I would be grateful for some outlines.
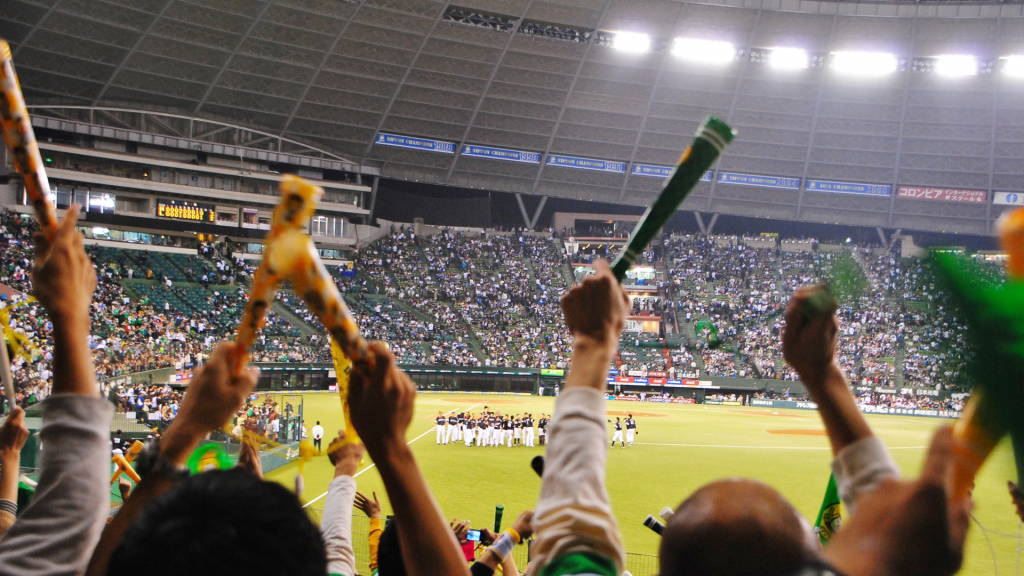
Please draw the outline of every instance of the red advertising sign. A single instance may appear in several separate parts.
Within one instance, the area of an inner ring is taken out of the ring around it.
[[[954,202],[981,204],[986,203],[988,199],[988,191],[980,190],[954,189],[927,187],[901,186],[897,188],[897,197],[902,198]]]
[[[662,385],[662,386],[666,384],[666,378],[648,378],[648,384],[653,385]]]
[[[663,378],[667,377],[667,376],[666,372],[662,371],[648,371],[647,374],[648,377],[657,378]]]
[[[618,376],[615,378],[615,382],[620,383],[633,383],[633,378],[631,377],[622,376]]]

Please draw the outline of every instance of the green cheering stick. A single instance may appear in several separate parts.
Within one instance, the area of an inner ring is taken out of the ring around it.
[[[663,227],[729,143],[733,140],[735,134],[731,127],[719,119],[712,116],[707,119],[698,130],[692,144],[684,150],[673,172],[658,197],[641,218],[632,233],[625,249],[612,265],[612,273],[621,282],[636,258],[647,246]]]

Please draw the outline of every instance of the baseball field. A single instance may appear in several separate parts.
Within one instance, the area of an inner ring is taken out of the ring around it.
[[[727,406],[686,405],[610,401],[607,408],[611,416],[633,413],[640,431],[635,446],[609,449],[608,488],[635,576],[653,576],[653,559],[643,556],[657,554],[658,536],[640,524],[648,513],[657,515],[664,506],[675,507],[687,495],[708,481],[731,476],[755,477],[775,487],[812,521],[817,513],[828,478],[831,452],[816,412]],[[408,440],[447,518],[468,519],[476,526],[493,526],[495,505],[505,506],[504,521],[506,527],[521,510],[533,508],[541,483],[528,464],[535,455],[543,453],[543,448],[467,447],[461,444],[436,445],[433,420],[438,412],[483,411],[485,406],[504,413],[552,413],[554,398],[468,394],[420,394]],[[1020,564],[1022,533],[1006,492],[1006,481],[1016,477],[1008,444],[1004,445],[983,469],[975,493],[976,505],[962,575],[1017,574]],[[870,424],[891,450],[905,476],[916,476],[932,430],[951,421],[930,418],[891,416],[869,416]],[[325,446],[342,422],[337,395],[329,393],[306,393],[304,403],[307,428],[319,419],[328,432]],[[324,503],[323,496],[333,471],[324,455],[305,465],[305,492],[302,498],[315,518]],[[378,492],[385,515],[391,511],[379,476],[367,457],[357,478],[360,492]],[[295,463],[267,474],[269,478],[292,486],[298,467]],[[365,537],[357,531],[365,524],[356,510],[357,554]],[[359,557],[359,567],[365,571],[365,558]]]

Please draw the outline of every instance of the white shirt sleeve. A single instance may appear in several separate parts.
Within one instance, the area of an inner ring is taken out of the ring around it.
[[[327,573],[331,575],[352,576],[356,575],[355,564],[355,556],[352,543],[352,516],[356,485],[354,478],[350,476],[338,476],[333,479],[328,488],[328,492],[321,520],[321,530],[325,543],[328,565]]]
[[[113,416],[113,405],[105,399],[74,394],[60,394],[48,397],[41,405],[43,425],[39,433],[40,441],[46,445],[40,454],[41,472],[35,496],[0,542],[0,573],[26,575],[74,575],[83,574],[109,513],[110,429]]]
[[[900,476],[899,471],[882,441],[871,435],[847,446],[837,454],[832,466],[840,496],[849,513],[853,514],[857,500],[863,495],[873,491],[881,481],[887,478],[896,478]]]
[[[540,498],[537,504],[534,522],[537,539],[533,548],[538,575],[549,561],[573,552],[590,552],[609,559],[619,567],[624,565],[623,548],[605,484],[607,449],[605,438],[606,396],[596,389],[575,387],[564,390],[556,401],[556,410],[548,431],[547,451]]]

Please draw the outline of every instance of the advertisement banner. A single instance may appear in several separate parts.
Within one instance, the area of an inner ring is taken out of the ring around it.
[[[603,160],[561,155],[547,155],[546,165],[550,166],[615,173],[624,174],[626,170],[626,162]]]
[[[554,377],[559,377],[564,376],[564,369],[541,369],[540,373],[542,377],[543,376]]]
[[[540,164],[542,153],[502,148],[490,147],[466,144],[462,146],[461,155],[466,156],[531,164]]]
[[[994,194],[993,203],[999,205],[1024,206],[1024,193],[1016,192],[995,192]]]
[[[631,175],[639,176],[665,178],[670,177],[675,167],[669,166],[646,164],[639,164],[633,163],[631,171]],[[713,171],[709,170],[701,176],[700,181],[709,182],[713,181]]]
[[[666,383],[666,378],[658,377],[649,377],[647,380],[650,385],[655,385],[664,386]]]
[[[455,143],[447,141],[423,138],[381,132],[376,135],[375,144],[379,145],[434,152],[449,154],[455,154]]]
[[[646,372],[648,377],[660,378],[664,378],[667,376],[666,372],[662,371],[652,371],[654,370]]]
[[[800,190],[801,178],[771,176],[730,172],[720,172],[718,175],[718,183],[723,184],[783,189]]]
[[[982,204],[987,202],[988,196],[987,191],[981,190],[937,188],[931,187],[898,186],[896,196],[900,198],[965,203]]]
[[[892,193],[892,186],[887,184],[874,184],[811,179],[807,179],[806,190],[816,192],[879,196],[889,197]]]

